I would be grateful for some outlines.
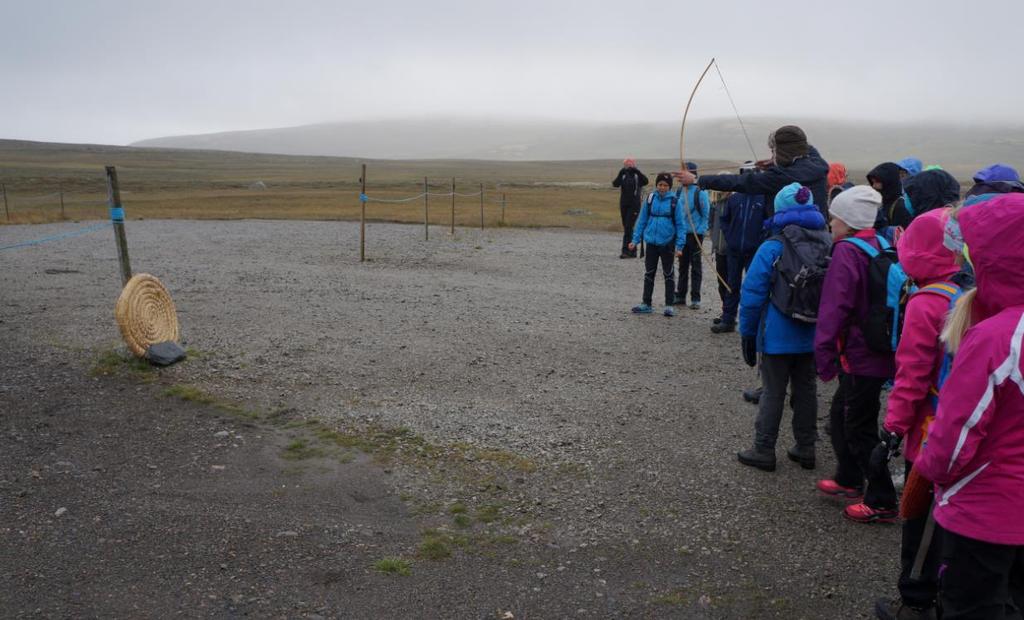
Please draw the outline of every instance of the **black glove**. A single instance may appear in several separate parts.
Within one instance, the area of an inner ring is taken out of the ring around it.
[[[741,347],[743,358],[746,364],[751,367],[755,367],[757,364],[757,355],[756,336],[741,336]]]
[[[888,460],[900,455],[901,449],[902,436],[884,429],[884,427],[880,429],[879,436],[880,440],[885,447],[888,453]]]

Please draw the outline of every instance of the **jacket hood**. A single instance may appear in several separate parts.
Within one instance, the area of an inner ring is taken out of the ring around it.
[[[893,203],[902,193],[902,184],[900,178],[900,166],[892,162],[885,162],[872,169],[867,175],[867,179],[870,185],[874,179],[881,182],[883,187],[881,191],[882,199],[882,205],[887,207]]]
[[[951,175],[942,169],[936,169],[924,171],[905,182],[905,190],[914,212],[921,213],[956,203],[960,198],[960,183]]]
[[[793,182],[810,187],[815,183],[826,179],[829,169],[829,164],[820,155],[814,147],[810,147],[807,155],[798,158],[788,165],[778,165],[779,169]]]
[[[902,169],[908,173],[908,176],[913,177],[922,171],[923,163],[920,159],[913,157],[907,157],[896,163]]]
[[[840,186],[847,182],[847,168],[841,163],[834,162],[829,164],[829,169],[827,178],[829,186]]]
[[[770,230],[772,234],[777,234],[785,227],[794,224],[806,229],[817,230],[822,230],[826,228],[826,223],[823,216],[818,208],[812,204],[792,207],[780,212],[775,213],[772,218],[765,222],[765,228]]]
[[[949,217],[948,209],[936,209],[917,217],[900,237],[897,244],[897,249],[901,265],[906,273],[913,279],[918,286],[922,286],[949,279],[960,270],[955,254],[944,246],[944,235],[945,225]]]
[[[962,234],[974,267],[978,293],[975,301],[973,322],[978,322],[996,314],[1007,307],[1024,305],[1024,285],[1020,276],[1024,271],[1024,194],[1013,193],[992,198],[981,207],[962,210],[958,217]]]

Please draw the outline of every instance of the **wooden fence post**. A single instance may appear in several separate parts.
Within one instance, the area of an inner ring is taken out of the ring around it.
[[[480,187],[480,226],[481,230],[484,230],[484,196],[483,185],[481,182]]]
[[[450,234],[454,236],[455,230],[455,199],[456,201],[455,191],[456,187],[455,183],[455,179],[453,176],[451,184],[451,209],[450,230]]]
[[[366,218],[366,202],[365,198],[366,192],[366,164],[364,163],[361,168],[361,178],[360,176],[361,190],[360,200],[361,206],[360,233],[360,262],[365,262],[365,240]]]
[[[60,203],[61,211],[61,219],[66,219],[65,213],[64,194],[62,186],[62,180],[59,184]]]
[[[506,199],[506,195],[503,191],[502,195],[501,210],[501,222],[504,227],[505,224],[505,219]]]
[[[6,184],[0,184],[0,188],[2,188],[2,190],[7,221],[10,222],[10,216],[8,204],[8,200],[6,188]]]
[[[424,176],[424,224],[425,240],[429,241],[429,212],[428,208],[429,190],[428,178]]]
[[[117,247],[122,280],[122,286],[126,285],[132,276],[124,225],[124,211],[121,201],[119,183],[115,166],[105,166],[110,216],[113,225]]]

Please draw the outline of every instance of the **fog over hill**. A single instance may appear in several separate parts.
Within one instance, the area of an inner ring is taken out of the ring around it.
[[[135,142],[133,146],[226,150],[297,155],[321,155],[395,159],[576,160],[585,159],[614,159],[629,155],[645,158],[678,158],[679,125],[669,122],[621,124],[542,120],[455,119],[455,117],[329,123],[281,128],[156,138]],[[818,119],[797,119],[812,141],[827,158],[860,168],[914,154],[928,163],[939,163],[952,170],[967,172],[992,162],[1024,164],[1024,125],[1005,127],[986,125],[904,124]],[[687,153],[694,158],[740,161],[753,157],[736,118],[703,120],[690,120],[686,130]],[[767,156],[766,138],[771,130],[789,121],[776,118],[745,119],[748,134],[759,157]]]

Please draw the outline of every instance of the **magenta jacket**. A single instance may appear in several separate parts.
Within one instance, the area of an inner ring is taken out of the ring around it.
[[[890,379],[894,374],[894,354],[877,353],[868,348],[861,327],[869,309],[868,278],[867,274],[869,259],[866,253],[850,242],[836,242],[833,246],[832,258],[824,280],[815,337],[815,358],[818,376],[824,381],[829,381],[837,375],[840,368],[840,349],[843,354],[843,369],[847,374]],[[857,237],[864,239],[877,248],[876,231],[872,229],[858,232]]]
[[[933,415],[932,394],[945,353],[945,348],[939,340],[949,308],[949,298],[925,291],[913,295],[907,303],[904,325],[895,357],[896,367],[894,386],[889,396],[884,428],[904,437],[905,458],[912,463],[919,453],[926,423]],[[902,267],[918,287],[947,282],[959,271],[954,254],[943,246],[943,233],[949,210],[939,209],[922,214],[915,219],[898,241],[897,247]]]
[[[962,211],[958,219],[976,271],[977,295],[973,308],[974,325],[965,335],[948,378],[940,394],[939,408],[924,448],[915,465],[923,475],[937,483],[934,514],[937,522],[948,530],[970,538],[1002,545],[1024,545],[1024,412],[1024,364],[1022,358],[1024,338],[1024,194],[1008,194],[988,201],[984,207]]]

